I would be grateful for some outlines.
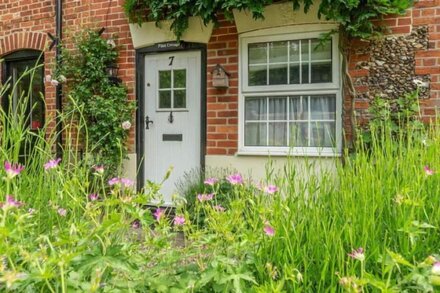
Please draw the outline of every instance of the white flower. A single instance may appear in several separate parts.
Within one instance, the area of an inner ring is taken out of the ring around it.
[[[51,82],[52,80],[52,79],[51,75],[46,75],[45,78],[46,83],[47,82]]]
[[[57,85],[58,87],[59,83],[57,80],[53,79],[52,78],[51,83],[52,85],[56,87]]]
[[[116,44],[114,40],[112,39],[108,39],[107,42],[107,46],[108,44],[111,48],[115,48],[116,46]]]
[[[431,273],[435,275],[440,275],[440,262],[435,262],[437,263],[434,263],[432,268]]]
[[[130,129],[132,125],[131,125],[130,121],[124,121],[121,126],[123,126],[121,127],[125,130],[129,130]]]

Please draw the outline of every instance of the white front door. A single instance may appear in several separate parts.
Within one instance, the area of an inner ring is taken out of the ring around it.
[[[172,204],[172,196],[176,191],[176,183],[180,182],[185,173],[200,167],[201,145],[201,52],[173,52],[150,55],[145,57],[145,123],[145,128],[144,172],[146,179],[157,183],[162,181],[168,169],[173,168],[170,177],[163,183],[161,191],[166,205]]]

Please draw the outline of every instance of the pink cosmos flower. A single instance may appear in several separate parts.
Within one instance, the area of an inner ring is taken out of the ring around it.
[[[425,166],[424,169],[426,175],[429,176],[433,175],[433,174],[436,172],[428,167],[430,166]]]
[[[179,226],[184,225],[185,223],[185,218],[182,216],[176,215],[174,218],[174,225]]]
[[[94,194],[89,194],[89,198],[91,201],[95,201],[98,200],[99,197],[98,194],[92,193]]]
[[[213,199],[214,195],[213,193],[209,194],[199,194],[197,195],[197,199],[201,202],[209,201]]]
[[[266,222],[263,229],[265,234],[270,237],[274,236],[275,234],[275,230],[271,225],[270,226],[268,222]]]
[[[238,185],[243,183],[243,179],[241,175],[242,174],[237,173],[235,174],[233,174],[229,176],[226,177],[227,181],[233,185]]]
[[[121,184],[125,187],[129,187],[133,186],[134,182],[131,180],[127,178],[121,178],[119,179]]]
[[[224,212],[225,210],[226,209],[222,206],[220,205],[216,205],[212,207],[214,208],[213,209],[218,212]]]
[[[11,179],[20,174],[21,172],[24,168],[22,165],[18,164],[12,164],[8,161],[4,161],[4,166],[7,176],[8,179]]]
[[[93,168],[97,174],[101,174],[100,175],[104,173],[104,166],[102,165],[96,165],[94,166],[93,167]]]
[[[113,178],[108,181],[108,183],[111,187],[112,186],[120,183],[120,179],[116,177]]]
[[[138,220],[134,220],[136,221],[133,221],[131,225],[133,229],[139,229],[141,225],[140,221]]]
[[[435,262],[433,265],[431,272],[432,274],[440,276],[440,262]]]
[[[273,194],[277,192],[278,192],[278,187],[274,185],[269,185],[265,187],[264,188],[264,192],[268,194]]]
[[[207,185],[213,186],[214,185],[218,182],[218,179],[214,178],[206,178],[208,179],[204,180],[204,184]]]
[[[349,256],[353,259],[359,260],[360,261],[364,261],[365,259],[364,249],[361,247],[357,249],[355,249],[350,253],[348,253],[348,257]]]
[[[0,208],[6,209],[13,208],[17,208],[22,206],[24,204],[21,202],[16,200],[13,196],[9,195],[7,195],[6,198],[6,202],[4,203],[0,203]]]
[[[67,210],[63,208],[58,208],[57,212],[60,216],[65,217],[67,214]]]
[[[164,215],[164,210],[160,208],[157,208],[153,215],[154,215],[155,218],[158,222]]]
[[[56,168],[61,160],[61,158],[60,158],[53,160],[49,160],[48,162],[44,164],[44,169],[47,170],[51,169]]]

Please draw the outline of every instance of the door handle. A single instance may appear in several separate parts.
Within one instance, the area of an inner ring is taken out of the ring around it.
[[[147,130],[150,129],[149,126],[151,124],[153,124],[153,121],[149,119],[149,116],[146,116],[145,119],[146,128]]]

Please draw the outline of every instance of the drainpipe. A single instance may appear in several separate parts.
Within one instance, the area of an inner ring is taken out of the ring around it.
[[[59,66],[61,62],[61,51],[60,47],[62,38],[62,0],[55,0],[55,7],[56,29],[56,36],[57,40],[56,53],[56,62]],[[56,151],[59,158],[62,152],[62,145],[63,141],[62,134],[62,127],[59,114],[56,114],[57,140]],[[62,112],[62,86],[60,82],[56,88],[56,111],[60,113]]]

